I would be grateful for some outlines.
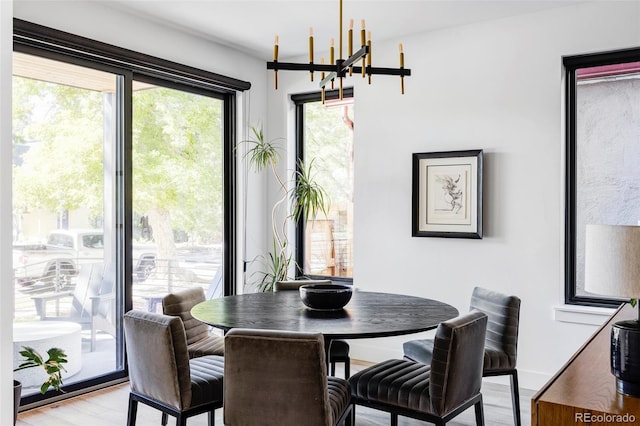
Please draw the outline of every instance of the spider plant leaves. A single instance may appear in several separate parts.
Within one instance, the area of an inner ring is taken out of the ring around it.
[[[315,218],[320,211],[326,216],[327,212],[328,196],[325,189],[321,186],[313,179],[312,170],[314,159],[307,166],[299,159],[297,169],[295,173],[295,186],[290,196],[291,200],[294,220],[298,223],[302,218],[306,222],[311,218]]]
[[[243,158],[248,158],[249,163],[257,173],[269,167],[275,167],[280,159],[280,154],[278,145],[276,143],[277,140],[271,141],[266,141],[264,137],[263,128],[252,127],[252,131],[254,139],[245,142],[252,144],[252,145],[245,154]]]

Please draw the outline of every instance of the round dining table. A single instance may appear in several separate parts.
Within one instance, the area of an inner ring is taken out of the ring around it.
[[[233,328],[246,328],[306,332],[321,332],[327,340],[369,338],[402,335],[425,331],[436,328],[440,322],[456,317],[459,311],[452,306],[436,300],[412,296],[387,293],[354,290],[351,300],[341,311],[324,311],[309,309],[303,303],[297,291],[264,292],[230,296],[204,301],[193,307],[191,313],[197,319],[214,327],[227,331]]]

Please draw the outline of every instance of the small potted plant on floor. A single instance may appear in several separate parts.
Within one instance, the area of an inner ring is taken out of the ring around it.
[[[61,372],[66,370],[63,364],[67,363],[67,356],[63,349],[53,347],[47,351],[49,357],[46,361],[34,348],[25,346],[19,353],[23,358],[22,362],[14,371],[37,367],[43,368],[48,375],[48,379],[41,385],[40,390],[43,395],[50,388],[63,392],[60,387],[63,384]],[[20,402],[22,384],[18,381],[14,379],[14,425],[15,425]]]

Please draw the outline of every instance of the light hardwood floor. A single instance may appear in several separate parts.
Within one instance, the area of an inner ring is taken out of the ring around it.
[[[19,413],[17,426],[107,426],[126,425],[129,388],[128,382],[64,401]],[[510,391],[509,386],[485,381],[482,390],[484,401],[485,425],[490,426],[513,425]],[[389,424],[389,414],[357,406],[356,411],[356,426],[376,426]],[[137,426],[160,426],[160,412],[139,403]],[[520,389],[520,403],[523,425],[530,426],[530,400],[535,391]],[[468,426],[475,425],[474,409],[469,409],[450,422],[449,426]],[[423,426],[429,423],[406,418],[400,417],[398,426]],[[187,422],[189,426],[206,426],[206,414],[192,417]],[[360,370],[368,364],[355,361],[351,363],[353,372]],[[221,408],[216,413],[216,425],[223,425]],[[341,377],[344,373],[339,368],[335,375]],[[176,424],[171,417],[168,425]]]

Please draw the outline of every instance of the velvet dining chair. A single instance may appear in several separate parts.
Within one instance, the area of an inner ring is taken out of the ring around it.
[[[391,426],[398,426],[398,416],[405,416],[430,422],[442,426],[467,409],[474,405],[477,426],[484,425],[483,405],[481,391],[484,340],[487,326],[487,315],[478,311],[472,312],[441,323],[437,328],[434,341],[432,361],[428,365],[405,359],[393,359],[371,366],[353,375],[349,380],[351,386],[353,403],[391,413]]]
[[[127,425],[134,426],[137,418],[137,407],[139,402],[162,411],[162,424],[166,425],[168,415],[176,417],[176,426],[186,426],[187,418],[202,413],[208,413],[208,426],[214,426],[214,410],[223,406],[223,397],[224,358],[216,355],[205,356],[189,359],[186,337],[182,320],[178,317],[149,312],[131,310],[124,315],[125,344],[129,369],[130,390]]]
[[[226,426],[333,426],[341,424],[351,425],[350,389],[347,380],[327,375],[323,334],[318,333],[233,328],[226,335],[224,406],[224,421]]]
[[[510,377],[514,424],[518,426],[521,425],[518,378],[516,366],[517,356],[517,345],[519,326],[519,318],[521,301],[518,297],[504,294],[476,286],[472,293],[470,309],[484,312],[489,318],[488,329],[486,335],[483,366],[483,377],[506,375]],[[403,348],[405,358],[425,364],[430,364],[433,353],[433,339],[418,339],[405,342]]]
[[[208,355],[224,355],[224,337],[215,335],[210,332],[210,327],[192,316],[191,309],[197,304],[206,300],[204,291],[202,287],[197,286],[177,292],[168,294],[162,298],[162,310],[165,315],[178,316],[181,318],[184,325],[187,339],[188,350],[190,358]]]

